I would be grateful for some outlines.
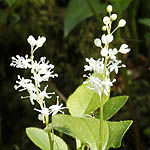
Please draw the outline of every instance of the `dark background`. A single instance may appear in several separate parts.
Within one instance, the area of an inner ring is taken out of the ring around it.
[[[23,56],[30,53],[30,47],[26,40],[30,34],[37,38],[39,36],[45,36],[47,40],[43,47],[38,50],[35,57],[38,58],[45,55],[50,62],[55,65],[55,72],[58,73],[59,77],[48,81],[52,91],[56,91],[58,95],[62,94],[61,99],[65,104],[65,99],[83,82],[84,66],[86,57],[90,57],[99,58],[99,50],[94,46],[93,42],[94,38],[101,36],[100,25],[97,21],[94,16],[86,19],[76,26],[66,38],[64,38],[64,14],[70,1],[68,0],[0,0],[0,146],[0,150],[28,150],[37,149],[28,138],[25,133],[25,128],[31,126],[44,128],[43,124],[37,118],[37,114],[34,110],[28,99],[20,99],[21,94],[23,95],[27,95],[27,93],[20,93],[13,88],[17,75],[28,76],[29,72],[27,71],[10,67],[11,59],[12,56],[19,55]],[[127,22],[127,26],[121,30],[120,34],[116,35],[118,40],[116,40],[114,46],[118,47],[118,43],[127,43],[131,49],[130,54],[124,58],[127,69],[126,71],[127,77],[120,73],[116,77],[118,81],[112,89],[112,96],[126,94],[130,96],[128,103],[123,108],[112,120],[118,120],[133,119],[134,123],[123,139],[121,150],[131,150],[135,149],[140,150],[150,150],[150,23],[143,24],[138,21],[142,18],[150,18],[150,0],[131,0],[128,6],[121,15]],[[70,148],[74,150],[74,141],[66,136],[63,136],[64,140],[69,144]],[[110,4],[110,1],[101,0],[100,2],[104,4]],[[105,15],[101,13],[100,15],[101,19]]]

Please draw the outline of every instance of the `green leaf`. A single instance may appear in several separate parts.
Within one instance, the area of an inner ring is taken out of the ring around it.
[[[93,13],[90,8],[88,4],[87,0],[70,0],[70,2],[64,16],[64,32],[65,38],[75,26],[85,19],[93,15]],[[100,3],[99,4],[99,0],[90,0],[92,4],[92,5],[97,13],[101,13],[105,12],[105,5]]]
[[[88,143],[90,146],[92,150],[98,150],[99,148],[100,141],[99,138],[99,121],[98,119],[83,117],[75,117],[67,115],[54,115],[52,119],[52,124],[54,128],[55,129],[59,131],[74,137],[81,141],[83,143]],[[109,135],[109,127],[106,121],[104,121],[103,124],[104,129],[103,127],[104,136],[103,143],[104,147],[106,146],[108,141]]]
[[[133,0],[110,0],[110,2],[111,2],[113,6],[116,6],[114,7],[118,10],[116,11],[123,12],[126,8],[127,10],[127,8],[132,1]]]
[[[107,150],[112,147],[115,148],[117,148],[121,146],[121,141],[124,135],[129,128],[133,122],[134,121],[129,120],[128,121],[112,122],[109,121],[107,122],[109,127],[109,140],[107,146],[106,150],[107,148]]]
[[[33,127],[28,127],[30,128],[26,128],[26,133],[27,135],[35,145],[44,150],[50,150],[49,144],[49,140],[47,132],[42,129],[37,128]],[[68,148],[66,144],[62,139],[55,135],[54,136],[54,149],[57,150],[68,150]]]
[[[109,119],[121,109],[128,99],[128,96],[116,96],[118,97],[113,97],[111,98],[105,103],[104,108],[104,120],[108,120]]]
[[[90,113],[98,108],[100,104],[99,96],[94,91],[87,88],[87,84],[82,84],[82,85],[78,87],[72,95],[68,98],[67,102],[67,106],[69,109],[69,113],[70,111],[71,115],[80,117]]]
[[[150,26],[150,18],[141,18],[143,19],[139,19],[138,22],[144,25],[149,26]]]

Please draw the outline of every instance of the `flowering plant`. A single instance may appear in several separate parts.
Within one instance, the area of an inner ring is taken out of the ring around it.
[[[21,78],[18,74],[18,81],[16,81],[15,89],[19,89],[19,91],[27,90],[30,96],[23,97],[21,98],[25,98],[29,97],[32,105],[38,103],[41,109],[34,108],[34,110],[40,113],[38,118],[43,121],[46,126],[45,131],[41,129],[35,128],[27,128],[26,132],[28,136],[36,145],[42,149],[47,150],[59,149],[63,150],[67,150],[68,148],[64,141],[54,134],[54,129],[69,135],[76,139],[76,147],[78,150],[82,149],[101,150],[107,150],[112,147],[117,148],[121,146],[121,141],[125,133],[133,122],[131,120],[125,121],[116,122],[112,121],[108,121],[111,117],[119,111],[122,106],[127,102],[128,96],[119,96],[111,98],[110,97],[111,88],[116,80],[117,79],[111,79],[111,73],[114,72],[118,75],[119,68],[126,67],[121,60],[118,60],[117,55],[118,53],[123,54],[127,54],[130,50],[127,44],[122,44],[119,49],[115,48],[111,48],[111,43],[113,42],[114,38],[113,34],[117,29],[125,26],[126,22],[123,18],[118,23],[117,27],[112,31],[112,24],[117,18],[117,14],[112,14],[112,6],[108,5],[106,9],[109,15],[104,17],[103,20],[104,25],[101,30],[106,31],[106,34],[103,34],[101,38],[97,38],[93,41],[95,45],[100,48],[100,53],[101,57],[97,61],[93,58],[86,58],[87,65],[84,66],[84,71],[90,72],[86,75],[83,76],[88,78],[82,85],[78,87],[74,93],[68,98],[67,103],[67,107],[71,115],[65,115],[63,114],[55,115],[59,112],[63,113],[62,110],[67,108],[62,106],[62,104],[59,105],[58,96],[57,99],[57,104],[51,106],[47,108],[45,99],[50,99],[54,92],[50,93],[47,92],[48,85],[42,91],[41,86],[41,82],[47,81],[51,77],[53,78],[59,76],[53,72],[54,66],[47,61],[45,57],[41,57],[39,62],[34,61],[34,53],[37,49],[43,45],[46,40],[46,37],[39,37],[36,41],[33,36],[29,36],[27,40],[31,47],[31,55],[30,59],[27,55],[24,57],[17,55],[16,58],[12,56],[12,61],[11,66],[19,68],[30,69],[32,75],[30,79]],[[52,115],[52,123],[49,122],[49,116]]]

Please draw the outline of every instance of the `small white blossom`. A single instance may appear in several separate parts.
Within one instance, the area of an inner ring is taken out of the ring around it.
[[[125,54],[129,52],[130,51],[130,47],[129,49],[127,44],[122,44],[119,50],[120,53]]]
[[[14,87],[16,90],[20,88],[23,88],[18,91],[23,91],[26,90],[30,92],[30,91],[35,91],[35,87],[34,84],[32,83],[32,80],[29,79],[26,79],[24,77],[21,78],[20,75],[17,76],[18,78],[19,79],[18,81],[16,81],[16,85]],[[20,81],[19,80],[20,80]]]
[[[55,66],[51,64],[50,65],[48,60],[46,63],[46,57],[41,57],[39,62],[36,61],[33,63],[31,72],[33,73],[35,72],[34,76],[30,77],[33,79],[37,81],[38,87],[40,87],[40,83],[43,81],[48,81],[49,78],[52,77],[50,78],[58,77],[58,74],[52,74],[55,72],[52,70],[54,67]]]
[[[30,45],[31,45],[31,46],[32,51],[37,42],[33,36],[31,35],[30,35],[27,40]]]
[[[84,75],[85,78],[86,76],[89,80],[83,82],[83,84],[87,84],[90,83],[90,85],[86,87],[88,88],[95,91],[95,93],[97,93],[101,98],[101,94],[104,89],[104,93],[107,97],[109,94],[110,86],[113,86],[113,84],[116,80],[115,79],[112,81],[111,82],[109,78],[107,78],[103,81],[99,79],[99,78],[94,76],[90,74],[89,75],[89,76]]]
[[[84,67],[84,71],[95,71],[93,72],[97,71],[96,72],[101,74],[103,72],[104,66],[104,59],[103,58],[101,59],[95,60],[92,58],[89,59],[87,58],[85,59],[89,64],[90,65],[85,65]]]
[[[117,14],[112,14],[110,17],[111,20],[114,21],[117,19]]]
[[[40,35],[36,41],[35,38],[31,35],[30,35],[27,40],[28,42],[31,46],[31,50],[35,50],[34,51],[40,47],[42,47],[44,43],[46,40],[46,38],[44,36],[40,37]]]
[[[34,110],[40,112],[42,114],[40,114],[42,118],[44,124],[45,122],[45,117],[46,117],[50,115],[50,111],[48,107],[47,109],[44,101],[43,103],[43,108],[41,110],[39,109],[34,108]]]
[[[116,55],[118,52],[116,48],[112,49],[109,49],[109,57],[114,60],[115,58],[116,60]]]
[[[39,102],[38,101],[37,93],[35,91],[29,90],[31,91],[27,91],[29,92],[29,96],[23,96],[25,97],[21,96],[22,100],[24,98],[29,98],[32,105],[36,104],[33,102],[35,101]]]
[[[108,50],[104,47],[103,49],[102,47],[101,54],[104,58],[105,57],[108,55]]]
[[[103,19],[103,23],[106,25],[108,25],[110,22],[110,18],[107,16],[106,15]]]
[[[113,71],[115,71],[116,74],[118,74],[119,68],[123,67],[127,67],[123,64],[121,65],[119,67],[119,64],[121,64],[121,60],[112,60],[114,61],[110,61],[107,65],[107,67],[110,73]]]
[[[62,104],[59,105],[59,100],[58,99],[59,97],[57,95],[57,101],[56,105],[53,105],[49,107],[50,113],[50,115],[51,113],[53,117],[55,115],[59,112],[60,112],[64,114],[64,112],[60,111],[67,108],[68,107],[61,107],[64,105]]]
[[[102,43],[106,45],[107,44],[112,42],[113,40],[113,35],[112,34],[108,34],[108,35],[103,34],[102,37]]]
[[[101,40],[98,38],[97,37],[94,41],[94,44],[98,47],[102,47],[101,44]]]
[[[109,96],[110,87],[114,85],[113,84],[116,80],[115,78],[112,82],[110,79],[111,78],[107,78],[103,81],[102,82],[104,88],[104,92],[106,96]]]
[[[95,93],[97,93],[101,98],[102,85],[102,81],[97,77],[95,77],[90,74],[89,75],[89,76],[84,75],[83,77],[87,77],[89,80],[83,82],[83,84],[87,84],[90,83],[90,85],[86,87],[88,88],[95,91]]]
[[[112,12],[112,6],[110,5],[108,5],[106,9],[107,12],[110,13]]]
[[[56,92],[48,93],[46,91],[48,87],[48,84],[44,89],[43,91],[40,91],[39,95],[41,100],[42,100],[43,102],[44,98],[51,99],[49,98],[53,97],[48,95],[56,94],[54,93]]]
[[[118,27],[124,27],[126,23],[127,22],[123,19],[121,19],[118,24]]]
[[[14,57],[12,57],[12,63],[9,65],[17,68],[25,68],[23,69],[31,68],[31,59],[27,57],[29,56],[27,55],[24,57],[17,55],[16,54],[16,58]]]
[[[42,47],[44,43],[46,40],[47,39],[43,36],[41,37],[39,36],[37,40],[37,44],[36,42],[37,47]]]

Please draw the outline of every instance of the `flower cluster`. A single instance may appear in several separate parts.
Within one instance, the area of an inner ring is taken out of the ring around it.
[[[89,79],[83,82],[85,84],[89,84],[87,87],[90,89],[95,91],[100,97],[101,99],[102,92],[107,96],[108,96],[110,92],[110,88],[116,80],[117,79],[110,80],[110,73],[114,71],[117,75],[120,67],[126,67],[123,63],[122,65],[122,61],[117,59],[117,53],[126,54],[131,50],[129,49],[127,44],[122,44],[119,49],[115,48],[110,48],[110,43],[113,42],[114,38],[113,34],[118,28],[123,27],[125,26],[126,22],[124,19],[121,19],[118,23],[117,27],[112,31],[111,31],[113,20],[114,22],[117,18],[117,14],[112,14],[112,9],[113,9],[111,5],[108,5],[106,9],[109,15],[110,16],[105,16],[103,19],[104,26],[102,27],[102,31],[106,31],[107,33],[102,35],[101,40],[100,38],[96,38],[94,41],[94,44],[98,47],[100,48],[100,53],[102,57],[101,59],[96,60],[92,58],[88,59],[89,58],[86,58],[86,62],[89,64],[84,66],[84,71],[89,71],[94,73],[91,74],[90,72],[89,75],[83,75]]]
[[[46,120],[51,113],[52,115],[52,116],[59,112],[64,113],[60,110],[67,108],[66,107],[62,107],[63,103],[59,105],[58,96],[57,99],[57,104],[55,105],[53,105],[48,108],[46,106],[45,102],[45,98],[50,99],[52,94],[55,94],[55,92],[49,93],[47,91],[48,86],[49,85],[45,86],[44,90],[41,90],[40,87],[41,82],[46,81],[48,81],[50,77],[51,78],[58,77],[58,75],[54,73],[53,68],[54,70],[54,65],[50,64],[49,61],[46,61],[46,57],[41,57],[38,63],[35,59],[34,61],[34,54],[35,50],[36,50],[43,45],[46,40],[46,38],[42,36],[42,37],[39,36],[37,40],[31,35],[30,35],[27,40],[31,47],[31,56],[30,58],[27,54],[25,57],[17,55],[15,56],[17,57],[12,57],[12,63],[9,65],[17,68],[26,69],[30,69],[31,71],[31,79],[25,79],[24,77],[20,77],[20,75],[17,76],[18,78],[14,87],[17,91],[18,88],[20,92],[26,90],[29,94],[29,96],[21,97],[22,98],[29,98],[32,105],[34,105],[36,101],[39,104],[41,109],[33,109],[41,113],[38,115],[42,117],[40,117],[43,121],[44,124]]]

